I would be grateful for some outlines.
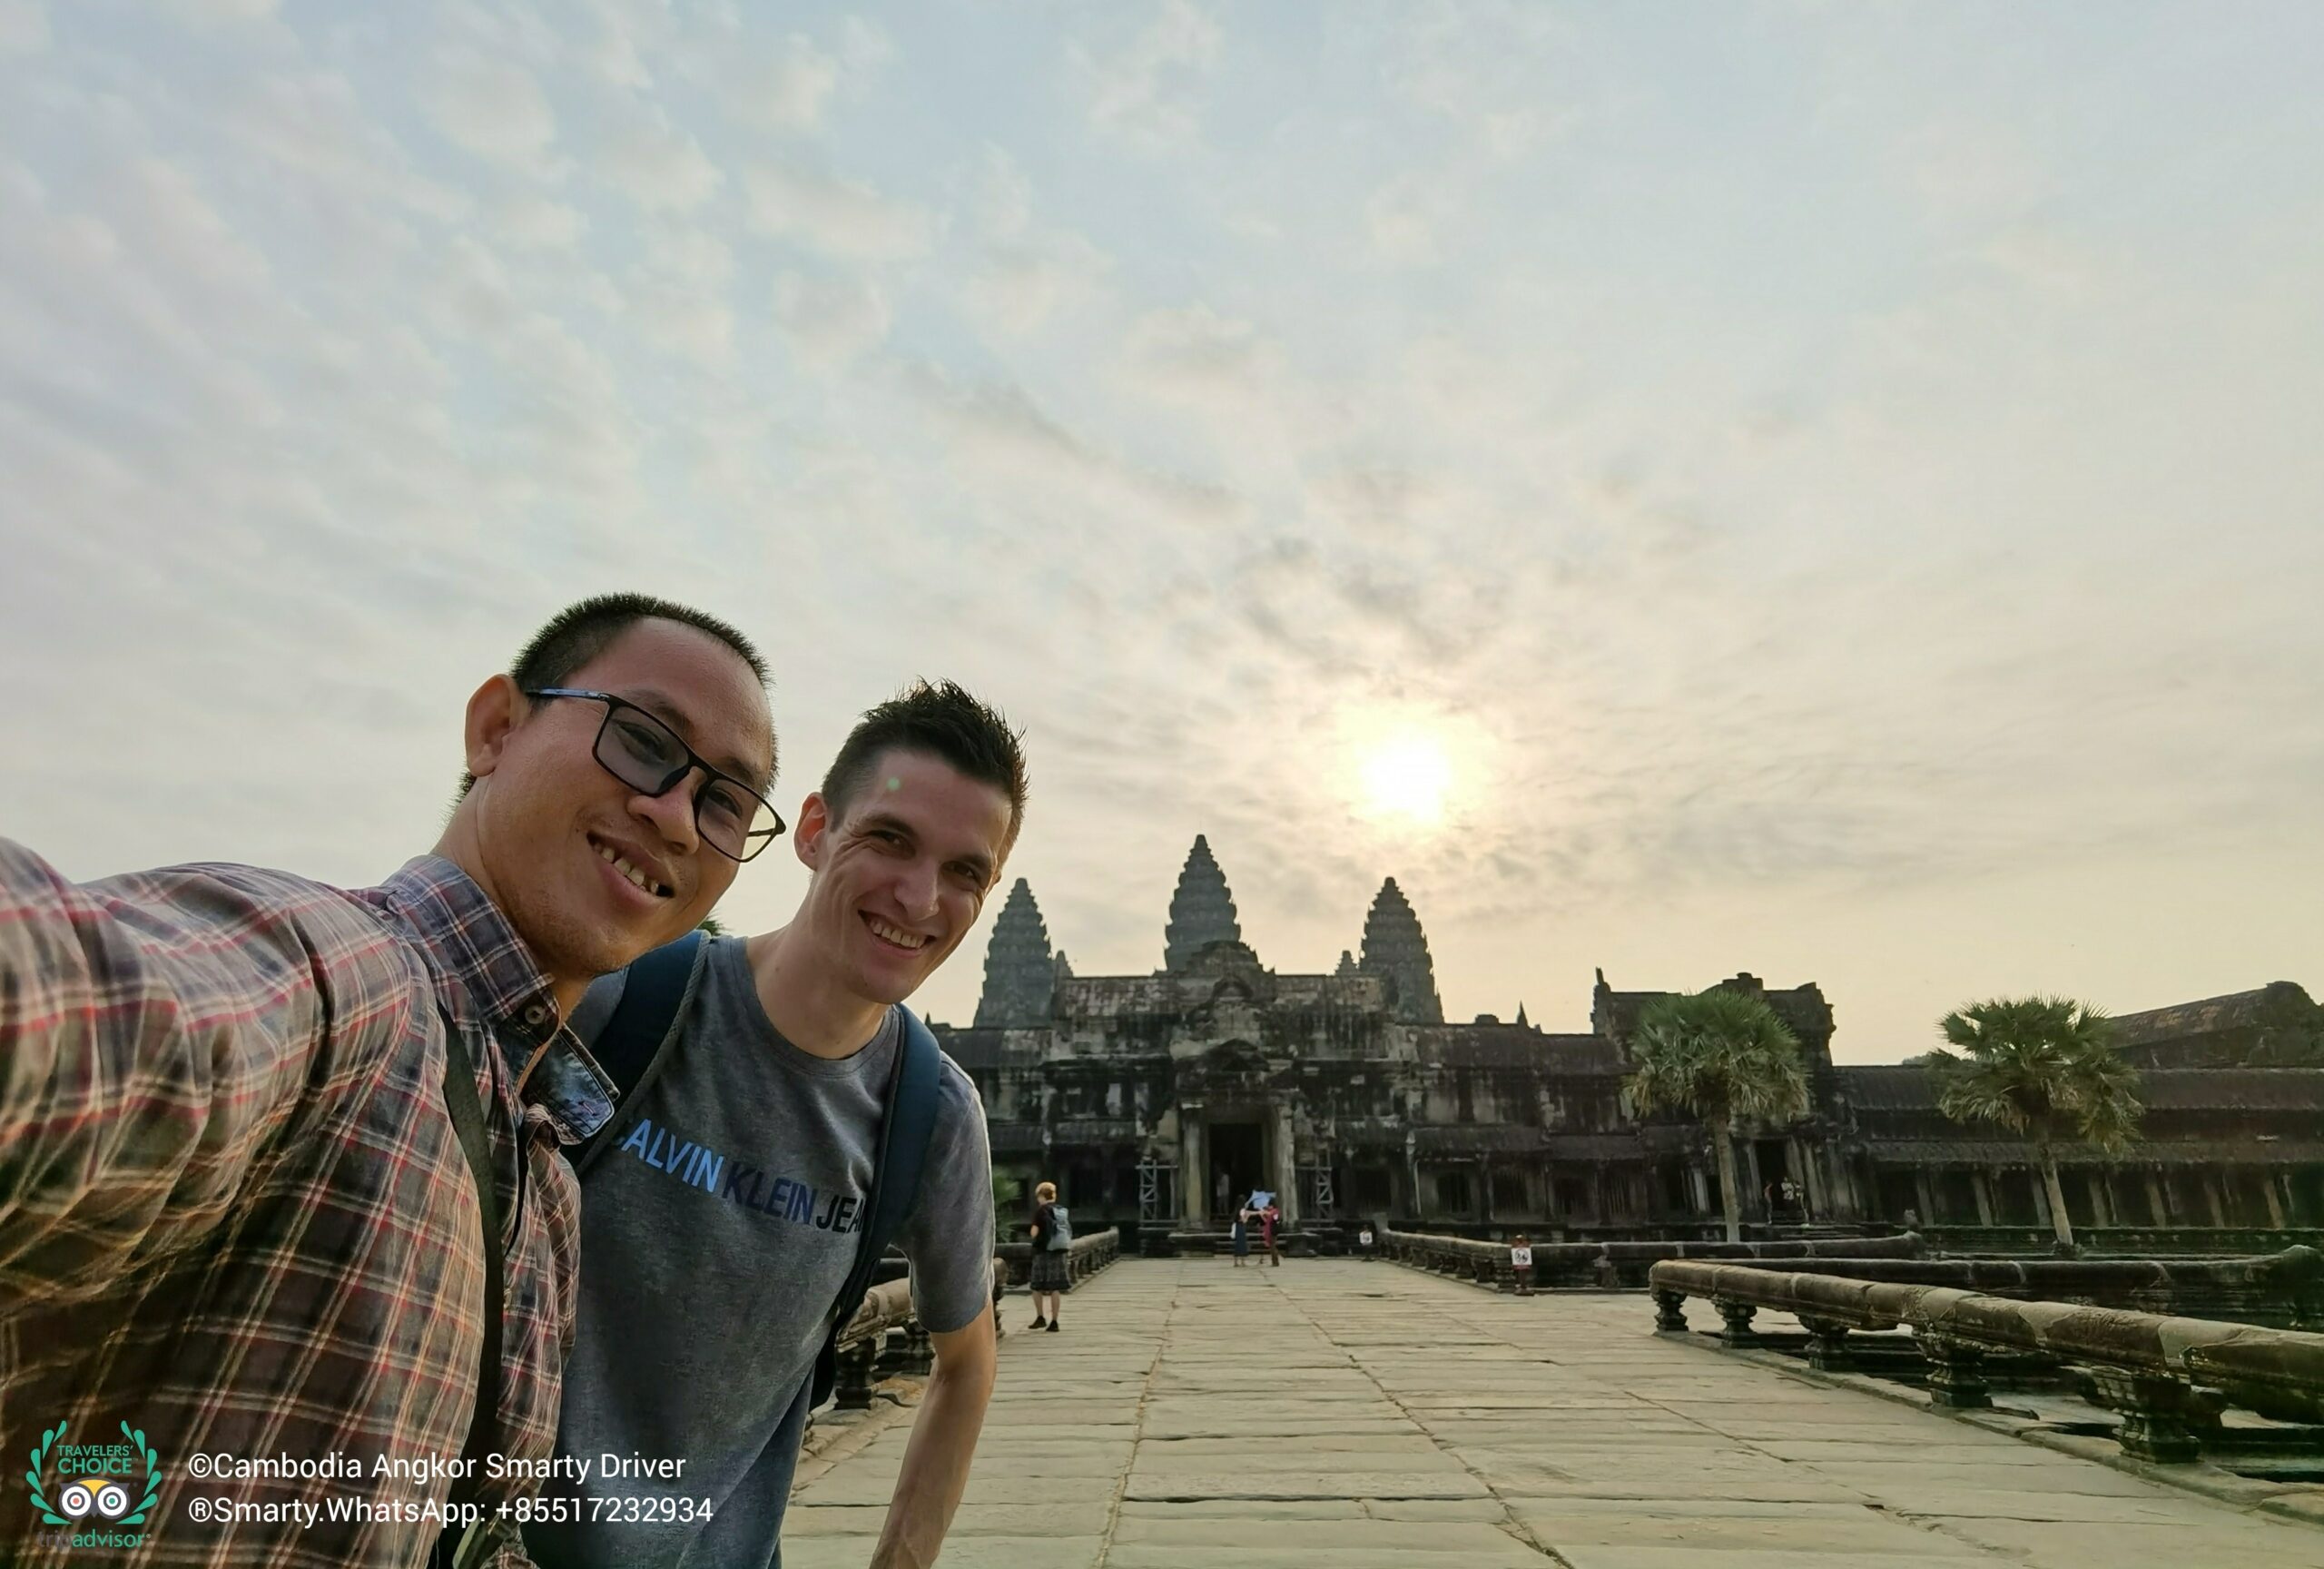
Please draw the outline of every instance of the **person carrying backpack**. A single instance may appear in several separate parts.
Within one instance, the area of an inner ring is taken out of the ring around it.
[[[1059,1193],[1053,1182],[1042,1181],[1036,1189],[1037,1208],[1029,1228],[1031,1239],[1030,1285],[1036,1313],[1030,1328],[1058,1333],[1062,1294],[1070,1290],[1068,1258],[1072,1237],[1068,1210],[1055,1202]]]
[[[995,1376],[996,1327],[990,1302],[994,1225],[988,1132],[975,1086],[902,1004],[970,933],[1014,842],[1026,792],[1019,740],[999,715],[951,684],[919,686],[866,714],[800,814],[792,845],[810,877],[790,924],[751,938],[696,935],[655,952],[592,991],[573,1022],[622,1092],[616,1118],[575,1162],[581,1186],[579,1303],[556,1446],[566,1474],[541,1502],[566,1515],[523,1522],[523,1545],[540,1569],[655,1569],[678,1564],[780,1569],[781,1533],[806,1419],[832,1383],[834,1333],[853,1312],[889,1240],[909,1259],[913,1306],[936,1355],[872,1563],[934,1563],[964,1488]]]

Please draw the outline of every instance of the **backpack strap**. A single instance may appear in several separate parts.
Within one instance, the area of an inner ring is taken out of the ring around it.
[[[462,1456],[469,1479],[486,1475],[481,1463],[498,1447],[504,1299],[504,1248],[485,1111],[475,1082],[473,1061],[457,1024],[448,1017],[445,1021],[445,1104],[474,1183],[483,1236],[484,1296],[477,1387]],[[448,1569],[469,1561],[467,1553],[468,1527],[448,1524],[432,1544],[429,1563]],[[473,1503],[479,1495],[479,1482],[465,1478],[453,1485],[449,1500],[455,1506]],[[517,1157],[520,1196],[526,1158],[520,1147]]]
[[[603,1129],[582,1147],[573,1160],[576,1172],[585,1171],[633,1119],[631,1100],[671,1033],[707,945],[699,929],[640,957],[626,970],[619,1001],[587,1050],[613,1083],[616,1091],[616,1111]]]
[[[814,1368],[809,1408],[821,1406],[835,1387],[838,1337],[862,1304],[873,1274],[889,1246],[914,1209],[936,1119],[941,1052],[931,1031],[908,1009],[899,1006],[901,1034],[886,1105],[866,1219],[854,1264],[832,1308],[829,1328]]]

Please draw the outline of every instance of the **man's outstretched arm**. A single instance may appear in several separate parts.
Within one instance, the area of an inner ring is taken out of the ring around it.
[[[406,1015],[407,971],[385,931],[328,890],[261,871],[181,867],[82,887],[21,846],[0,839],[0,1316],[17,1304],[94,1290],[117,1278],[125,1258],[190,1247],[224,1218],[259,1154],[355,1048],[343,1037],[395,1031]]]
[[[917,1416],[882,1532],[872,1561],[872,1569],[926,1569],[934,1563],[963,1493],[996,1377],[997,1347],[993,1313],[980,1311],[961,1329],[931,1336],[936,1359]]]

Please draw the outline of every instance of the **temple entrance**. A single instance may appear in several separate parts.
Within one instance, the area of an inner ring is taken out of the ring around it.
[[[1212,1122],[1208,1129],[1210,1164],[1209,1195],[1213,1219],[1230,1219],[1238,1207],[1254,1189],[1272,1187],[1266,1177],[1264,1129],[1258,1120],[1238,1122]]]
[[[1788,1144],[1783,1140],[1756,1140],[1753,1149],[1760,1190],[1750,1197],[1758,1201],[1769,1222],[1796,1221],[1802,1218],[1803,1206],[1798,1196],[1787,1200],[1784,1191],[1788,1178]],[[1750,1214],[1752,1206],[1747,1202],[1743,1213]],[[1796,1186],[1794,1193],[1805,1197]]]

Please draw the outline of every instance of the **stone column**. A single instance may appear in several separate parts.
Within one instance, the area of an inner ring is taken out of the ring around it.
[[[1919,1213],[1923,1227],[1935,1226],[1939,1220],[1935,1199],[1935,1186],[1929,1170],[1925,1167],[1916,1167],[1914,1172],[1916,1196],[1919,1201]]]
[[[1405,1148],[1405,1168],[1408,1179],[1411,1200],[1411,1213],[1415,1225],[1428,1219],[1429,1208],[1422,1182],[1417,1152],[1416,1130],[1408,1129]]]
[[[1818,1219],[1830,1219],[1834,1208],[1823,1160],[1817,1159],[1820,1150],[1808,1148],[1795,1137],[1790,1141],[1794,1160],[1800,1169],[1802,1185],[1810,1215]]]
[[[2268,1212],[2270,1226],[2276,1229],[2283,1229],[2287,1224],[2287,1211],[2279,1191],[2279,1180],[2272,1175],[2261,1174],[2260,1184]]]
[[[2093,1225],[2097,1227],[2110,1227],[2113,1225],[2110,1179],[2102,1171],[2090,1173],[2086,1178],[2092,1204]]]
[[[1984,1349],[1927,1330],[1915,1330],[1915,1339],[1929,1364],[1928,1385],[1932,1404],[1954,1409],[1978,1409],[1991,1406],[1990,1393],[1983,1377]]]
[[[1181,1220],[1189,1229],[1202,1229],[1207,1222],[1208,1187],[1206,1155],[1206,1125],[1199,1103],[1186,1103],[1179,1108]]]
[[[1723,1320],[1723,1327],[1719,1334],[1720,1341],[1730,1347],[1748,1347],[1757,1344],[1758,1337],[1752,1328],[1752,1322],[1758,1308],[1753,1305],[1725,1298],[1715,1298],[1712,1304]]]
[[[1989,1175],[1984,1169],[1973,1169],[1970,1174],[1978,1214],[1979,1226],[1991,1227],[1994,1225],[1994,1209]]]
[[[2167,1228],[2172,1224],[2173,1215],[2168,1201],[2165,1189],[2157,1171],[2151,1167],[2142,1175],[2152,1219],[2151,1224],[2158,1228]]]
[[[1287,1100],[1281,1100],[1273,1106],[1273,1140],[1276,1181],[1282,1226],[1286,1229],[1297,1223],[1301,1211],[1301,1199],[1297,1189],[1297,1174],[1292,1107]]]
[[[2031,1176],[2036,1222],[2044,1229],[2052,1229],[2053,1222],[2046,1181],[2037,1169]]]
[[[1687,1173],[1692,1212],[1697,1217],[1709,1216],[1713,1212],[1708,1171],[1699,1164],[1689,1163]]]
[[[1837,1320],[1803,1315],[1797,1320],[1810,1336],[1808,1362],[1812,1369],[1827,1372],[1849,1371],[1851,1366],[1846,1340],[1851,1327]]]
[[[2123,1451],[2135,1458],[2161,1464],[2189,1464],[2198,1459],[2202,1437],[2219,1435],[2219,1418],[2183,1379],[2123,1369],[2103,1367],[2092,1369],[2095,1403],[2124,1416],[2116,1437]]]
[[[2202,1174],[2199,1179],[2213,1227],[2224,1229],[2228,1224],[2223,1178],[2215,1172]]]

